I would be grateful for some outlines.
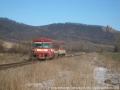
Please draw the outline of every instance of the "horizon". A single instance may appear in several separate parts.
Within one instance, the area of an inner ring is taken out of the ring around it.
[[[93,24],[89,24],[76,22],[59,22],[51,23],[40,25],[32,25],[21,22],[15,20],[5,17],[0,17],[0,19],[3,18],[1,19],[6,19],[11,20],[18,23],[27,25],[32,26],[36,26],[34,27],[41,26],[42,26],[54,24],[64,24],[68,23],[75,24],[80,24],[93,26],[100,26],[107,27],[108,26],[114,29],[115,30],[120,31],[120,30],[113,27],[109,25],[104,26],[106,25],[99,25],[95,24],[97,25]]]
[[[95,25],[106,26],[108,25],[115,29],[120,31],[120,24],[119,26],[120,20],[120,11],[119,13],[120,7],[120,1],[118,0],[115,1],[111,0],[100,0],[102,1],[94,0],[84,0],[86,1],[78,0],[70,0],[72,1],[66,0],[59,0],[61,1],[55,0],[50,0],[52,1],[46,0],[25,0],[27,1],[23,0],[17,1],[19,0],[14,0],[10,1],[4,0],[5,1],[1,1],[0,9],[1,13],[0,12],[0,17],[4,17],[15,21],[29,25],[35,26],[39,26],[51,24],[56,23],[64,23],[68,22],[84,24],[91,25]]]

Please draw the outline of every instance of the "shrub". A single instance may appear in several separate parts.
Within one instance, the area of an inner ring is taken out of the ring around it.
[[[1,40],[0,42],[0,53],[3,52],[4,52],[3,42]]]
[[[13,45],[13,47],[8,50],[8,53],[16,53],[25,54],[29,54],[30,50],[30,46],[19,44],[15,45]]]

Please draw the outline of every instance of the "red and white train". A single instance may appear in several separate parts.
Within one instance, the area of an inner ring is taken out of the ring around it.
[[[65,56],[66,55],[66,51],[62,46],[63,42],[57,41],[47,38],[41,38],[37,39],[34,39],[32,42],[32,58],[41,59],[50,59],[61,56]]]

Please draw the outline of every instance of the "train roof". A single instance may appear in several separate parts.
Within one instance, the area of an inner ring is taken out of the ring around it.
[[[48,38],[41,38],[32,40],[34,42],[53,42],[53,40]]]

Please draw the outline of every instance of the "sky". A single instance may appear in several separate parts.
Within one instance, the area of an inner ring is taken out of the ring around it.
[[[63,23],[68,22],[79,23],[95,25],[105,25],[103,26],[109,25],[118,30],[120,30],[120,0],[0,0],[0,17],[6,17],[13,20],[30,25],[36,26],[49,24],[54,23]]]

